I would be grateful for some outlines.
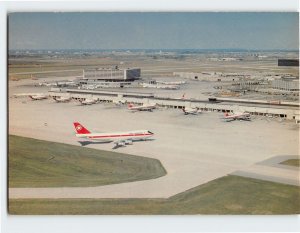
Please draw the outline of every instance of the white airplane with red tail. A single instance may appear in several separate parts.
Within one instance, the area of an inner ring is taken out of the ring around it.
[[[41,100],[46,99],[49,97],[47,95],[41,94],[38,94],[34,95],[28,95],[30,99],[31,98],[33,100]]]
[[[188,107],[183,107],[182,109],[185,115],[190,115],[188,114],[194,115],[198,115],[199,113],[203,113],[202,112],[199,108],[195,107],[196,108]]]
[[[156,109],[156,104],[145,104],[138,106],[136,106],[131,103],[129,104],[128,105],[128,109],[132,111],[153,111],[151,110]]]
[[[92,141],[105,142],[114,142],[115,145],[114,149],[118,147],[128,145],[132,145],[134,141],[141,141],[146,140],[154,135],[155,134],[148,130],[141,130],[122,132],[97,133],[93,133],[91,132],[78,122],[74,122],[73,124],[75,128],[76,132],[76,137],[81,138],[87,139]]]
[[[53,97],[54,100],[59,103],[64,103],[69,102],[73,99],[70,97],[65,97],[61,96],[59,97]]]
[[[251,120],[250,115],[250,113],[244,112],[238,112],[231,114],[230,115],[227,111],[226,113],[225,111],[224,116],[222,119],[225,119],[223,120],[227,121],[242,120],[249,121]]]

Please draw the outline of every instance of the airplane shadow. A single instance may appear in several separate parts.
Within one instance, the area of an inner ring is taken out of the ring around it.
[[[79,142],[81,146],[84,146],[98,144],[107,144],[112,142],[110,141],[102,142],[86,141],[78,141],[78,144]],[[147,140],[143,140],[135,141],[134,143],[149,141],[153,141],[156,139],[145,139]],[[123,146],[118,146],[117,144],[114,148],[113,146],[113,149],[116,149]]]
[[[110,141],[104,142],[100,142],[86,141],[77,141],[82,145],[80,146],[85,146],[93,144],[105,144],[110,143]]]
[[[117,144],[112,148],[113,150],[123,147],[128,146],[128,144],[124,145],[117,145]],[[144,139],[146,140],[142,140],[134,141],[134,143],[136,143],[148,141],[153,141],[156,139]],[[131,143],[130,145],[132,145]]]
[[[135,113],[136,114],[148,113],[152,113],[155,111],[135,111],[129,110],[127,111],[133,114]]]
[[[155,139],[153,138],[150,138],[145,140],[143,141],[155,141]]]
[[[123,107],[121,106],[114,106],[104,105],[105,109],[120,109]]]

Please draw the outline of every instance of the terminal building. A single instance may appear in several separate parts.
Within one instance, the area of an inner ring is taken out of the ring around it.
[[[275,101],[238,99],[234,98],[211,98],[203,100],[191,99],[184,99],[164,97],[155,96],[153,93],[129,92],[100,90],[89,90],[67,89],[62,90],[52,89],[50,92],[50,96],[55,97],[63,96],[64,97],[70,97],[77,100],[89,98],[94,98],[101,102],[112,102],[115,100],[122,100],[127,103],[144,104],[153,104],[154,103],[163,108],[170,108],[181,109],[184,107],[197,107],[203,111],[216,112],[247,112],[252,115],[274,117],[282,118],[292,120],[296,120],[296,124],[300,122],[299,107],[299,103]]]
[[[250,77],[250,75],[246,74],[231,73],[213,72],[202,72],[198,73],[190,72],[173,72],[173,75],[179,77],[187,79],[193,79],[191,80],[201,81],[224,82],[233,82],[237,81],[241,79]]]
[[[271,82],[271,86],[272,88],[287,91],[299,91],[299,78],[293,77],[285,77],[280,79],[274,80]]]
[[[141,70],[140,68],[136,68],[120,69],[116,66],[115,68],[102,68],[84,69],[83,74],[83,79],[80,80],[80,84],[88,84],[100,82],[128,82],[136,80],[140,78],[141,74]]]

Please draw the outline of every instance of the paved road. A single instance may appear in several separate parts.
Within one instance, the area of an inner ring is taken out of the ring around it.
[[[270,181],[287,184],[300,186],[300,172],[299,167],[288,166],[286,165],[281,165],[280,162],[290,159],[299,159],[299,156],[277,156],[253,165],[248,168],[234,172],[233,174],[235,175],[259,179]]]

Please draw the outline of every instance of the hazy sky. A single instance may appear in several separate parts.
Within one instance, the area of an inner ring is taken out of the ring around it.
[[[254,49],[298,49],[299,44],[298,13],[10,13],[9,18],[9,49],[127,49],[180,49],[184,48],[207,49],[233,48]]]

